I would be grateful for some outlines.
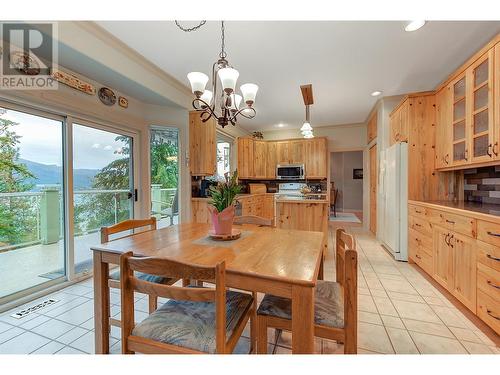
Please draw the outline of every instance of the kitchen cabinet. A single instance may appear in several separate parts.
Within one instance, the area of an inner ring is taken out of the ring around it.
[[[452,294],[461,302],[473,312],[476,313],[476,267],[477,269],[476,257],[475,240],[469,237],[464,236],[457,233],[453,233],[448,241],[452,250],[453,268]]]
[[[277,164],[288,164],[290,163],[289,150],[290,142],[286,141],[278,141],[277,143],[276,141],[277,151]]]
[[[437,169],[456,169],[467,167],[491,165],[500,159],[499,151],[500,133],[500,89],[498,88],[500,72],[500,50],[499,37],[496,38],[475,55],[445,82],[438,88],[436,96],[437,108],[436,159],[435,165]]]
[[[253,140],[254,148],[254,154],[253,165],[254,163],[253,172],[253,177],[257,179],[267,179],[268,146],[268,142],[260,140]]]
[[[237,164],[238,174],[238,178],[243,179],[254,178],[254,142],[253,138],[244,137],[242,138],[238,138],[238,148],[237,152],[238,158]]]
[[[452,249],[449,244],[449,240],[451,235],[447,229],[442,228],[435,226],[433,230],[433,245],[434,273],[433,278],[446,289],[451,290],[453,286],[453,256]]]
[[[376,234],[377,226],[377,188],[378,182],[377,155],[377,145],[375,145],[370,148],[369,152],[370,162],[370,231],[374,234]]]
[[[216,127],[215,120],[212,118],[206,122],[202,122],[200,116],[200,112],[196,111],[189,111],[189,162],[190,172],[192,176],[209,176],[215,174],[216,170]]]
[[[409,100],[404,100],[400,105],[393,110],[390,115],[390,144],[392,145],[398,142],[408,142],[409,126]]]
[[[328,172],[328,161],[327,138],[313,138],[302,142],[305,144],[305,170],[306,178],[313,179],[326,179]]]
[[[208,198],[192,198],[191,203],[192,221],[196,223],[211,223],[211,217],[210,213],[208,209],[208,202],[211,200]]]
[[[277,154],[277,143],[275,142],[267,142],[267,152],[266,173],[266,179],[275,179],[276,177]]]
[[[297,140],[295,141],[289,141],[288,152],[289,163],[291,164],[304,163],[305,159],[305,154],[304,150],[305,142],[304,140]]]
[[[328,202],[320,203],[312,203],[301,201],[290,201],[280,202],[279,199],[276,203],[276,227],[284,229],[290,229],[310,231],[318,231],[327,234],[328,217],[329,207]]]
[[[275,216],[274,201],[274,194],[264,193],[260,194],[243,195],[237,198],[237,199],[241,205],[241,215],[247,216],[247,215],[263,217],[269,219],[274,220]]]
[[[367,123],[367,141],[369,145],[377,136],[377,117],[378,113],[379,112],[375,111],[370,116]]]

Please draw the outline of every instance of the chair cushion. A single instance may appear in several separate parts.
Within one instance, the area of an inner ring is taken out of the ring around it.
[[[168,284],[172,281],[175,281],[171,278],[161,276],[146,274],[147,273],[136,272],[136,277],[142,280],[154,283],[163,284]],[[113,280],[120,280],[120,270],[117,270],[110,275],[109,278]]]
[[[216,314],[214,302],[199,302],[170,300],[140,323],[135,326],[132,333],[134,335],[165,343],[208,353],[216,353],[216,331],[215,322]],[[253,299],[251,295],[233,291],[227,291],[226,296],[226,339],[232,335],[233,331],[242,318],[246,309],[252,304]]]
[[[315,324],[329,327],[340,328],[344,328],[344,314],[343,293],[341,285],[335,282],[329,281],[318,280],[315,290]],[[291,320],[291,299],[266,294],[259,307],[257,313],[261,315],[271,316]]]

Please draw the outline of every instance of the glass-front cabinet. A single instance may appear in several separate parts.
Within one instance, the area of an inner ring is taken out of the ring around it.
[[[466,116],[468,100],[467,95],[467,77],[465,73],[462,77],[458,77],[452,85],[452,95],[453,99],[452,114],[452,161],[453,165],[466,164],[469,157],[467,135],[467,116]]]
[[[471,92],[470,96],[471,100],[470,120],[471,126],[471,156],[472,162],[485,162],[493,159],[495,150],[493,150],[494,142],[493,99],[493,50],[491,50],[473,64],[469,70],[471,86]]]

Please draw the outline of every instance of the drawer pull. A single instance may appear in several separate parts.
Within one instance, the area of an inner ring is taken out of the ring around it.
[[[415,258],[421,259],[421,258],[418,254],[414,255],[417,257]]]
[[[420,244],[422,243],[421,239],[417,238],[415,238],[415,241]]]
[[[500,237],[500,234],[499,233],[495,233],[490,231],[487,231],[487,234],[491,236],[498,237]]]
[[[423,226],[417,223],[415,223],[415,226],[417,227],[421,227]]]
[[[453,224],[455,224],[455,221],[453,221],[446,219],[446,221],[445,219],[446,223]]]
[[[415,210],[415,213],[420,214],[423,212],[421,211]]]
[[[488,312],[486,313],[495,319],[498,320],[500,320],[500,317],[494,315],[491,310],[487,309],[486,311]]]
[[[493,260],[498,261],[500,262],[500,258],[497,258],[489,254],[486,254],[486,257]]]
[[[488,285],[489,285],[497,289],[500,289],[500,286],[494,284],[489,280],[487,280]]]

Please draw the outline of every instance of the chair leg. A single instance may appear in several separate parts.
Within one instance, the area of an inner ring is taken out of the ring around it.
[[[265,317],[257,315],[257,354],[267,354],[267,321]]]
[[[251,345],[250,352],[256,354],[257,352],[257,298],[257,294],[256,292],[252,292],[253,300],[253,305],[252,310],[253,310],[250,317],[250,339]]]
[[[157,310],[157,306],[158,298],[159,297],[150,295],[148,296],[149,300],[149,312],[150,314]]]

